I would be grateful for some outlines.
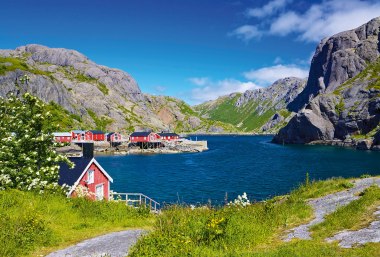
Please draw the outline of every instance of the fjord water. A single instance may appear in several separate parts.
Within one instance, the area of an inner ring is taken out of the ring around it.
[[[310,174],[310,179],[324,179],[332,177],[357,177],[363,174],[380,175],[380,152],[374,152],[325,146],[279,145],[270,143],[272,137],[268,136],[198,136],[197,140],[207,140],[210,151],[199,153],[140,155],[114,156],[97,156],[96,158],[112,177],[114,181],[110,188],[117,192],[141,192],[162,203],[168,203],[205,204],[210,199],[212,204],[223,204],[226,192],[229,200],[233,200],[239,194],[246,192],[250,198],[258,201],[271,197],[287,193],[305,180],[306,172]]]

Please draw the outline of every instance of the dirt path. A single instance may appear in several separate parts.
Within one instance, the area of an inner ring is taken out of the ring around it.
[[[297,227],[290,230],[290,232],[284,239],[284,241],[289,241],[294,238],[303,239],[311,239],[309,228],[314,225],[323,222],[325,216],[335,211],[338,207],[346,205],[360,197],[356,195],[361,192],[370,186],[375,183],[380,186],[380,178],[366,178],[364,179],[356,180],[353,187],[348,190],[342,191],[309,201],[309,203],[314,209],[315,218],[310,222]]]
[[[56,251],[46,256],[48,257],[102,257],[106,256],[117,257],[122,257],[127,256],[129,249],[136,243],[138,239],[145,231],[139,229],[137,230],[131,230],[116,232],[97,237],[83,241],[75,245],[62,250]]]

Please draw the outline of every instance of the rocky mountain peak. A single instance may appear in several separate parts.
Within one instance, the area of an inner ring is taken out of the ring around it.
[[[339,33],[330,37],[323,39],[317,47],[312,60],[307,84],[304,90],[289,107],[294,111],[298,111],[304,107],[312,98],[325,91],[330,92],[334,91],[337,87],[349,79],[354,77],[366,68],[368,64],[374,62],[380,55],[379,34],[380,22],[380,16],[355,29]]]

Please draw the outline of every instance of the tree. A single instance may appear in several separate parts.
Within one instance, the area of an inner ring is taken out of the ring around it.
[[[71,165],[67,157],[57,154],[53,148],[54,144],[52,133],[52,127],[46,126],[50,117],[50,113],[44,111],[45,104],[37,98],[26,92],[21,98],[17,98],[13,93],[6,98],[0,98],[0,191],[9,188],[15,188],[21,190],[36,190],[41,192],[45,190],[55,190],[60,189],[58,184],[59,172],[59,162],[66,162]]]

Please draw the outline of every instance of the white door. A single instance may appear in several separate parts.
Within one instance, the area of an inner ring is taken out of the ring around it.
[[[103,200],[104,196],[104,185],[102,184],[98,185],[97,185],[95,189],[96,200]]]

